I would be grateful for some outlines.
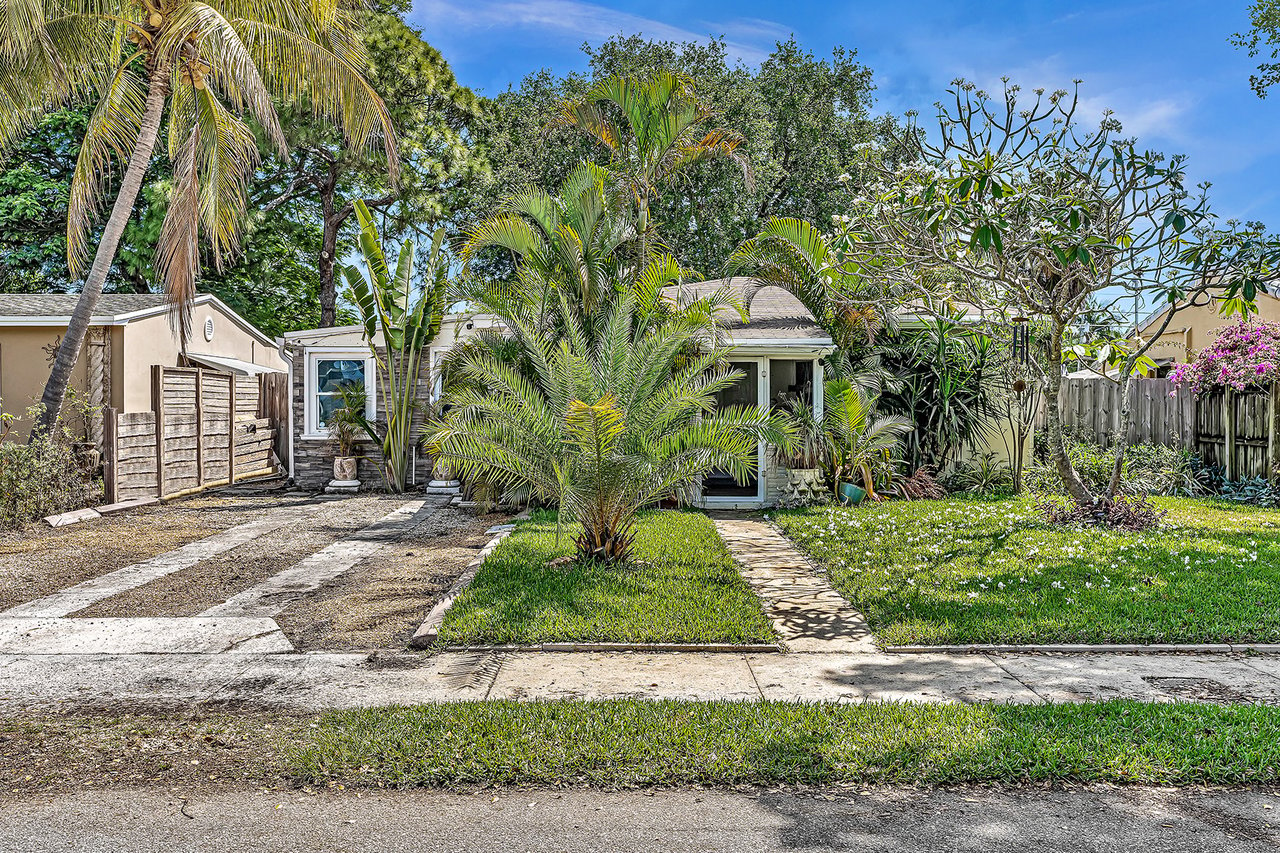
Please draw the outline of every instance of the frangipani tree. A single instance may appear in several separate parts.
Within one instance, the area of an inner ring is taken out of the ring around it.
[[[380,449],[384,481],[389,491],[404,492],[409,475],[415,438],[413,418],[422,411],[419,379],[424,351],[439,332],[446,303],[448,265],[443,251],[444,229],[436,230],[425,268],[420,277],[414,275],[414,243],[408,240],[400,245],[394,274],[390,269],[372,213],[361,199],[353,204],[360,226],[359,245],[364,260],[365,272],[349,265],[342,268],[352,299],[360,312],[364,335],[377,366],[377,385],[385,413],[385,422],[376,418],[372,421],[360,413],[356,420]]]
[[[1116,359],[1122,376],[1133,377],[1152,342],[1165,330],[1178,310],[1210,298],[1249,299],[1261,280],[1259,266],[1274,265],[1274,255],[1243,238],[1233,226],[1218,232],[1204,186],[1187,185],[1185,157],[1141,149],[1108,111],[1095,125],[1080,120],[1078,93],[1036,91],[1030,100],[1009,83],[996,99],[960,79],[950,89],[951,101],[937,104],[937,131],[931,136],[911,117],[900,143],[910,156],[905,167],[888,166],[869,151],[868,168],[879,171],[881,183],[875,195],[855,201],[853,226],[868,257],[891,255],[900,262],[882,266],[883,272],[927,297],[937,283],[928,278],[929,271],[951,270],[956,295],[982,306],[998,317],[1030,316],[1046,326],[1048,337],[1043,375],[1050,454],[1067,492],[1081,506],[1110,501],[1118,494],[1125,447],[1118,442],[1110,487],[1095,495],[1075,472],[1064,448],[1059,398],[1064,350],[1085,315],[1131,313],[1135,304],[1170,306],[1162,324],[1135,346],[1125,347]],[[1126,395],[1121,430],[1127,429],[1130,413]]]
[[[68,224],[68,262],[72,279],[85,276],[80,298],[60,345],[42,399],[44,409],[37,433],[57,418],[66,387],[167,115],[165,151],[173,165],[174,183],[159,240],[155,266],[174,308],[184,342],[189,320],[186,309],[197,285],[200,240],[206,241],[216,264],[237,250],[245,202],[245,185],[258,163],[258,142],[245,118],[251,117],[269,143],[282,156],[288,152],[272,99],[301,104],[340,128],[352,149],[383,146],[393,175],[396,169],[394,136],[385,105],[361,75],[366,63],[354,6],[340,0],[10,0],[0,15],[0,151],[47,112],[86,98],[95,102],[71,184]],[[103,232],[91,250],[92,224],[119,167],[124,169]]]
[[[454,366],[459,378],[443,398],[451,408],[430,434],[430,446],[450,468],[468,478],[482,478],[500,488],[529,488],[538,499],[557,505],[562,515],[582,525],[576,546],[578,558],[623,563],[631,554],[636,513],[645,506],[680,497],[703,473],[719,468],[744,481],[755,472],[759,440],[787,447],[794,432],[788,418],[751,407],[716,408],[716,393],[732,385],[740,375],[725,363],[729,350],[707,345],[702,324],[679,314],[651,326],[635,323],[634,300],[625,293],[613,307],[600,335],[591,340],[571,313],[559,318],[566,333],[557,339],[514,312],[499,316],[507,335],[476,340]]]

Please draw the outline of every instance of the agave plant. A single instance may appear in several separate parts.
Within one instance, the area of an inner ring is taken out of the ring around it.
[[[501,318],[508,331],[506,347],[472,346],[455,366],[463,380],[445,393],[451,410],[433,426],[429,445],[453,470],[503,488],[525,488],[582,526],[575,547],[580,559],[619,562],[630,558],[637,510],[662,500],[676,498],[710,469],[725,470],[741,482],[755,474],[758,441],[790,446],[794,430],[785,415],[764,413],[755,407],[716,409],[716,393],[735,382],[739,374],[726,365],[724,348],[695,349],[704,340],[701,323],[679,314],[651,327],[636,326],[634,298],[629,293],[621,295],[600,335],[591,341],[572,315],[560,318],[567,333],[558,339],[514,313]],[[513,364],[510,344],[520,352]]]
[[[377,365],[379,395],[385,409],[385,422],[370,422],[360,410],[359,423],[381,451],[383,476],[388,491],[403,492],[408,478],[414,441],[413,419],[423,406],[416,394],[423,351],[439,331],[445,307],[448,267],[443,253],[444,229],[436,230],[421,283],[414,277],[414,243],[408,240],[400,246],[394,274],[390,270],[374,220],[363,200],[357,200],[354,205],[360,227],[359,244],[366,272],[349,265],[342,268],[352,299],[360,312],[365,338]]]
[[[900,448],[902,437],[914,429],[911,420],[899,415],[878,415],[876,409],[876,398],[846,380],[835,380],[824,384],[825,409],[824,422],[830,431],[833,443],[837,449],[837,484],[841,473],[846,471],[861,478],[868,495],[873,500],[879,499],[875,491],[872,464],[877,456],[890,454]]]

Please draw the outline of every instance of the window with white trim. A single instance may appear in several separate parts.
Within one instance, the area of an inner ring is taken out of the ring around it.
[[[376,413],[376,369],[375,362],[368,350],[344,352],[311,352],[308,358],[306,392],[306,433],[309,438],[328,438],[328,422],[334,410],[342,405],[341,388],[346,385],[362,385],[366,394],[366,417],[372,420]]]

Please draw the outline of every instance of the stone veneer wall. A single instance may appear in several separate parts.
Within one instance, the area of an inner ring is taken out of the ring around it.
[[[309,490],[321,490],[332,478],[332,466],[335,453],[332,443],[327,439],[308,439],[303,437],[305,430],[305,385],[306,351],[301,348],[291,349],[292,374],[293,478],[298,487]],[[358,476],[363,488],[379,487],[382,481],[378,461],[378,449],[366,440],[357,446]],[[429,370],[425,354],[419,376],[418,391],[420,399],[426,399],[430,392]],[[425,485],[430,473],[430,460],[420,454],[417,471],[419,485]],[[385,418],[385,403],[379,392],[377,399],[377,415],[379,419]],[[420,428],[421,417],[415,416],[414,433]]]

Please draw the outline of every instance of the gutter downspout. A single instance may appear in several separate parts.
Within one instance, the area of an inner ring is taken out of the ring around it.
[[[295,425],[294,398],[294,363],[291,355],[286,353],[287,340],[283,335],[276,339],[277,351],[281,358],[288,366],[287,374],[288,378],[287,385],[289,420],[288,480],[295,483],[294,464]]]

